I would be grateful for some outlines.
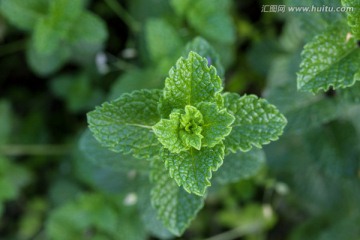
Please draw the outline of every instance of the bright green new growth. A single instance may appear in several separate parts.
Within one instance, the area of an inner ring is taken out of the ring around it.
[[[166,119],[163,119],[153,127],[154,133],[158,136],[158,140],[162,143],[164,147],[173,153],[177,153],[188,150],[192,147],[200,151],[201,146],[212,147],[225,138],[231,131],[230,125],[234,122],[234,117],[223,109],[219,111],[215,103],[203,103],[205,102],[199,104],[199,110],[195,107],[188,105],[185,106],[185,111],[183,114],[181,110],[175,109],[170,115],[170,120]]]
[[[286,124],[286,119],[275,107],[264,100],[251,95],[240,97],[236,94],[222,93],[222,82],[213,66],[209,65],[208,60],[194,52],[190,52],[187,58],[180,58],[170,71],[163,90],[142,90],[120,96],[117,100],[104,104],[88,114],[89,127],[98,141],[105,147],[113,151],[125,154],[131,154],[135,157],[151,160],[151,180],[154,186],[151,192],[153,205],[157,211],[159,218],[170,231],[177,235],[182,233],[200,209],[203,203],[203,198],[210,183],[212,172],[217,170],[221,166],[226,155],[237,150],[248,151],[254,146],[259,148],[280,136]]]

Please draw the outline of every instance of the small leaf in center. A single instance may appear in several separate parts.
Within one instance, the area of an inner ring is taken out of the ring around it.
[[[179,135],[183,143],[186,147],[193,147],[198,150],[201,148],[201,139],[204,137],[201,135],[203,122],[203,117],[199,110],[198,111],[195,107],[188,105],[185,108],[185,114],[181,114],[180,125],[181,123],[180,128]]]
[[[187,104],[183,110],[177,109],[173,110],[169,117],[171,119],[163,119],[159,122],[153,127],[154,132],[163,146],[173,153],[177,153],[188,150],[192,147],[198,150],[200,150],[203,137],[202,132],[204,123],[203,116],[200,111],[196,108]]]

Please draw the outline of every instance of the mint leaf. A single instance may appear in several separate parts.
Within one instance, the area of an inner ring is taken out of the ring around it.
[[[101,107],[97,107],[94,111],[88,113],[88,121],[90,130],[93,132],[95,138],[104,146],[115,152],[120,152],[124,154],[132,153],[136,158],[148,158],[157,154],[160,146],[155,134],[153,132],[151,127],[161,119],[157,111],[158,100],[162,92],[161,90],[141,90],[128,94],[123,94],[116,100],[110,102],[104,103]]]
[[[216,73],[216,69],[212,66],[208,66],[208,61],[204,58],[194,52],[190,52],[187,59],[181,57],[170,71],[169,76],[165,81],[165,86],[163,95],[160,101],[160,114],[167,118],[173,109],[184,109],[186,105],[197,106],[195,105],[201,102],[214,102],[218,101],[218,97],[216,96],[222,89],[222,84],[221,80]]]
[[[48,9],[49,1],[45,0],[29,0],[25,1],[21,0],[11,0],[5,1],[0,1],[0,8],[1,14],[9,20],[13,24],[19,28],[25,30],[31,31],[34,27],[38,19],[45,15],[45,14]]]
[[[182,140],[178,134],[180,130],[179,129],[180,124],[181,112],[179,111],[174,111],[174,112],[170,114],[170,120],[165,119],[161,119],[161,121],[156,124],[153,128],[154,132],[157,136],[160,143],[171,152],[180,152],[188,149],[190,147],[186,147],[183,143]]]
[[[235,153],[231,153],[224,158],[223,164],[219,170],[214,173],[213,180],[218,182],[222,184],[237,182],[237,181],[251,177],[258,173],[261,168],[265,165],[265,153],[260,149],[253,149],[247,152],[243,152],[239,151]]]
[[[175,181],[171,179],[161,160],[159,159],[155,159],[152,163],[151,180],[154,186],[151,192],[151,197],[152,203],[157,212],[158,217],[173,234],[180,236],[185,230],[201,208],[202,208],[205,200],[201,197],[188,193],[183,189],[178,187]]]
[[[174,110],[170,115],[170,120],[163,119],[153,127],[154,133],[157,135],[158,139],[163,145],[166,148],[171,152],[178,153],[182,151],[187,150],[193,147],[198,150],[201,148],[201,140],[203,137],[201,134],[202,130],[203,120],[202,114],[194,107],[188,105],[185,107],[185,111],[178,110]]]
[[[211,45],[204,39],[200,37],[197,37],[194,39],[186,45],[183,56],[184,57],[188,56],[189,52],[193,51],[206,58],[207,59],[209,64],[214,66],[217,70],[217,74],[223,79],[224,75],[224,68],[220,60],[219,56]]]
[[[360,16],[359,18],[360,10],[360,1],[356,0],[342,0],[341,2],[343,7],[351,7],[355,10],[351,11],[347,11],[347,22],[350,27],[353,34],[356,40],[359,40],[360,38]]]
[[[356,80],[354,76],[360,67],[360,52],[354,38],[347,39],[348,30],[344,22],[339,22],[333,27],[329,29],[325,32],[315,37],[312,41],[305,45],[302,55],[302,61],[300,65],[300,69],[297,81],[298,89],[315,93],[321,90],[327,91],[331,86],[335,89],[348,87],[353,85]]]
[[[280,113],[276,107],[270,104],[265,100],[253,95],[246,95],[239,98],[239,95],[235,93],[226,93],[223,95],[224,99],[224,103],[225,107],[235,118],[230,135],[226,137],[224,143],[228,150],[235,152],[239,149],[242,151],[248,151],[254,146],[260,148],[262,144],[267,144],[271,141],[277,140],[282,133],[287,121],[285,117]]]
[[[203,103],[198,104],[198,110],[202,113],[203,119],[204,124],[202,125],[202,129],[201,133],[204,138],[202,140],[202,146],[213,147],[221,141],[230,134],[231,130],[232,129],[230,125],[235,121],[235,117],[228,113],[225,109],[219,110],[215,103]]]
[[[200,196],[203,196],[207,187],[211,185],[209,180],[210,180],[212,175],[212,171],[216,171],[221,165],[223,161],[224,155],[224,145],[220,143],[212,148],[202,147],[200,151],[190,147],[189,151],[185,151],[178,153],[172,153],[166,149],[162,149],[160,156],[165,163],[166,168],[168,169],[171,177],[175,179],[176,183],[180,186],[182,185],[187,192],[196,194]]]
[[[158,137],[158,139],[166,149],[173,153],[178,153],[182,151],[188,150],[192,147],[198,150],[203,146],[212,147],[219,143],[222,140],[232,131],[230,126],[234,120],[234,118],[231,114],[227,113],[225,109],[219,110],[215,103],[209,103],[203,102],[198,105],[199,110],[193,106],[185,105],[185,112],[177,109],[170,114],[170,119],[163,119],[153,127],[155,133]]]

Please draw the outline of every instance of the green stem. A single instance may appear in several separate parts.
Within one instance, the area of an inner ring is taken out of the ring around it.
[[[0,45],[0,57],[2,57],[8,55],[24,50],[26,47],[27,39],[23,39],[21,40],[20,40],[12,42],[2,45]]]
[[[11,156],[33,155],[63,155],[68,154],[71,150],[70,146],[66,145],[2,145],[4,146],[0,146],[0,155]]]
[[[116,13],[118,17],[124,21],[133,32],[137,32],[140,31],[140,25],[124,8],[115,0],[104,0],[105,2],[109,7],[112,10]]]

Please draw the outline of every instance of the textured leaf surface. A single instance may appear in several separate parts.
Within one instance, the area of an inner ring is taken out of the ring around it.
[[[218,100],[216,96],[222,89],[222,84],[221,80],[216,73],[216,69],[212,66],[208,67],[208,61],[194,52],[190,52],[187,59],[181,58],[177,61],[176,65],[170,70],[169,75],[165,82],[164,94],[161,100],[160,110],[162,116],[168,117],[173,109],[184,109],[186,105],[194,106],[201,102],[214,102]]]
[[[100,144],[93,136],[91,132],[87,129],[82,135],[80,139],[79,146],[80,149],[88,160],[92,161],[95,165],[116,171],[120,171],[127,172],[134,170],[145,172],[147,172],[149,168],[149,165],[147,161],[143,161],[136,159],[131,156],[118,153],[111,151],[104,147],[100,145]]]
[[[231,130],[232,129],[230,125],[234,122],[235,118],[229,113],[225,109],[219,110],[215,103],[200,103],[198,106],[199,111],[202,113],[204,125],[203,123],[202,128],[201,134],[204,138],[202,140],[202,146],[213,147],[221,141],[230,134]]]
[[[360,39],[360,1],[358,0],[342,0],[341,2],[344,7],[353,7],[354,9],[354,11],[348,11],[347,13],[348,19],[347,17],[347,22],[351,29],[352,33],[357,41],[358,40]]]
[[[118,99],[111,102],[104,103],[101,107],[97,107],[94,111],[88,113],[88,121],[90,130],[92,131],[96,139],[104,146],[115,152],[120,152],[126,154],[132,153],[135,157],[142,158],[147,158],[158,153],[159,147],[160,145],[156,137],[151,128],[156,123],[161,119],[157,111],[158,100],[162,92],[159,90],[142,90],[140,91],[135,91],[130,94],[124,94]]]
[[[203,147],[213,147],[225,138],[230,133],[231,129],[230,125],[234,122],[234,117],[225,110],[226,109],[219,110],[216,103],[203,102],[198,105],[198,109],[192,106],[187,105],[184,112],[177,109],[170,114],[170,119],[163,119],[153,127],[155,133],[160,141],[166,149],[173,153],[178,153],[182,151],[188,150],[192,147],[199,150]]]
[[[229,136],[226,137],[224,143],[228,150],[235,152],[239,149],[243,151],[248,151],[254,146],[260,148],[262,144],[267,144],[271,141],[277,140],[282,133],[287,122],[284,116],[280,113],[276,107],[270,104],[265,100],[252,95],[244,96],[240,98],[238,94],[232,93],[223,94],[225,107],[229,112],[235,116],[235,120],[232,126],[232,130]]]
[[[216,69],[217,70],[217,74],[223,79],[224,75],[224,69],[219,56],[211,45],[204,39],[200,37],[197,37],[194,39],[186,45],[183,56],[186,57],[192,51],[197,53],[201,56],[205,57],[208,61],[208,65],[213,65]]]
[[[318,35],[310,42],[306,44],[302,53],[302,61],[300,65],[300,69],[297,81],[298,85],[298,89],[315,93],[321,90],[328,90],[331,86],[335,89],[348,87],[354,84],[356,80],[354,76],[360,67],[360,52],[354,38],[347,39],[347,35],[348,31],[343,22],[339,22],[339,23],[322,34]]]
[[[201,147],[201,140],[203,137],[201,134],[202,130],[203,120],[202,114],[194,107],[187,105],[185,108],[185,112],[178,110],[173,111],[170,115],[170,120],[166,119],[161,119],[153,128],[155,134],[157,135],[158,139],[166,149],[173,153],[178,153],[182,151],[187,150],[193,147],[199,150]]]
[[[171,177],[174,178],[178,185],[184,187],[184,189],[190,193],[193,193],[201,196],[205,194],[206,188],[211,185],[209,180],[211,179],[212,175],[212,171],[215,171],[222,165],[224,156],[224,145],[221,143],[211,148],[204,147],[199,150],[192,148],[187,151],[184,151],[180,153],[172,153],[165,149],[162,150],[160,155],[163,160],[167,169],[168,169]]]
[[[170,120],[166,119],[161,119],[161,121],[156,124],[153,128],[154,132],[157,136],[160,142],[165,148],[169,149],[169,151],[177,153],[188,149],[189,147],[184,145],[179,135],[179,128],[180,124],[181,112],[180,111],[176,111],[170,114]]]
[[[265,162],[265,155],[262,149],[253,149],[247,152],[243,152],[239,151],[235,153],[231,153],[225,157],[223,164],[219,170],[214,173],[213,179],[223,184],[235,182],[244,179],[251,177],[258,173],[260,169],[264,166]]]
[[[176,235],[181,235],[195,217],[199,210],[203,207],[204,201],[202,197],[187,193],[183,188],[179,188],[174,180],[170,178],[168,172],[165,168],[163,162],[159,159],[155,159],[153,162],[151,179],[154,186],[151,193],[151,197],[152,203],[157,212],[158,217],[171,232]]]
[[[6,0],[0,2],[0,9],[3,16],[7,18],[11,23],[20,28],[26,30],[32,30],[37,20],[41,17],[47,12],[48,8],[48,0],[26,0],[28,1],[20,0]]]

